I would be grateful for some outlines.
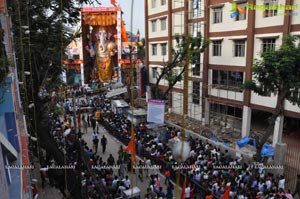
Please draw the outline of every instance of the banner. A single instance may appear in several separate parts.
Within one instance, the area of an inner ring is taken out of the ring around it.
[[[151,122],[159,124],[163,124],[164,122],[165,103],[165,102],[166,101],[162,100],[149,99],[148,102],[147,118],[147,122]]]

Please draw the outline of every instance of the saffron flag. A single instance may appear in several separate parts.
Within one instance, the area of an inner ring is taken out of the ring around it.
[[[221,198],[222,199],[229,199],[230,197],[230,187],[227,186],[225,189],[225,191]]]
[[[111,4],[115,6],[116,6],[116,4],[115,0],[111,0]]]
[[[185,199],[185,195],[186,183],[186,178],[185,176],[182,188],[181,199]]]
[[[135,140],[135,136],[134,129],[132,129],[131,134],[131,138],[129,143],[128,144],[127,148],[125,150],[126,152],[130,152],[135,163],[137,162],[136,155],[136,151]]]

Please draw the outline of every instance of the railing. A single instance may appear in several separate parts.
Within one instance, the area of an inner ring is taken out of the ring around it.
[[[80,158],[82,162],[84,167],[88,172],[93,179],[95,182],[96,180],[96,176],[95,171],[94,171],[89,163],[89,158],[87,154],[86,154],[81,146],[78,142],[80,142],[79,140],[75,140],[76,138],[73,140],[75,145],[75,142],[77,142],[76,144],[80,146],[80,154],[81,152]],[[112,197],[108,188],[103,186],[99,183],[96,187],[97,194],[98,192],[100,196],[106,196],[103,198],[107,199],[111,199],[114,197]],[[53,137],[52,130],[53,132],[54,128],[51,128],[50,133],[51,137],[50,135],[51,140],[49,140],[49,142],[53,142],[57,147],[59,149],[61,149],[61,147],[56,141]],[[85,190],[83,189],[82,188],[82,198],[86,198],[88,197],[86,193],[83,192]],[[50,126],[54,127],[53,126],[54,123],[50,123]],[[67,156],[67,162],[71,161]],[[83,171],[81,167],[79,170],[80,172]],[[70,175],[75,175],[75,173],[71,173],[73,174],[67,174]],[[59,150],[61,153],[63,156],[63,152],[60,150]],[[70,170],[68,170],[68,172],[73,172]],[[87,188],[87,181],[86,183],[86,190]]]
[[[296,175],[300,174],[300,155],[299,150],[300,144],[296,143],[289,143],[288,142],[287,149],[285,160],[284,174],[286,181],[286,187],[292,190],[294,190],[296,186]]]

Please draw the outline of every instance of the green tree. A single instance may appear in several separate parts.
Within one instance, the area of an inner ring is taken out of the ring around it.
[[[14,47],[16,59],[16,63],[19,73],[19,79],[23,84],[20,89],[23,107],[26,117],[28,131],[32,137],[38,137],[37,144],[32,147],[37,149],[34,153],[40,158],[39,148],[40,146],[46,150],[48,155],[52,156],[59,165],[64,165],[64,154],[60,151],[55,142],[50,135],[48,129],[50,129],[47,107],[47,101],[50,98],[40,98],[39,94],[41,90],[46,89],[49,94],[53,89],[58,88],[60,83],[59,76],[64,69],[60,61],[66,58],[65,51],[66,47],[77,35],[66,31],[67,27],[75,27],[79,21],[79,12],[81,3],[89,3],[90,0],[7,0],[9,13],[12,21],[12,29],[14,37]],[[66,184],[72,198],[81,198],[81,182],[76,178],[81,175],[74,175],[73,170],[67,170],[67,182],[65,182],[64,174],[58,175],[56,180],[62,192],[64,192],[64,185]],[[33,109],[28,108],[28,103],[34,103]]]
[[[176,43],[175,48],[171,47],[170,52],[172,55],[172,59],[166,62],[162,66],[160,74],[157,74],[156,81],[155,85],[152,88],[152,94],[153,98],[160,99],[166,99],[171,89],[175,86],[177,82],[181,81],[183,79],[183,75],[186,65],[186,59],[190,59],[191,64],[199,63],[201,54],[210,43],[208,39],[206,39],[199,33],[196,37],[191,37],[190,35],[188,39],[185,35],[176,35],[175,38]],[[163,91],[159,91],[160,80],[164,79],[168,81],[168,88]],[[188,53],[190,50],[190,57],[188,57]]]
[[[261,161],[261,149],[268,139],[273,133],[273,131],[276,119],[278,116],[282,116],[284,111],[284,105],[285,99],[293,104],[300,106],[300,98],[299,94],[300,82],[300,45],[295,43],[300,40],[297,37],[287,36],[284,41],[283,45],[277,50],[268,49],[267,51],[261,53],[261,58],[255,60],[252,70],[254,79],[251,81],[246,81],[244,85],[245,89],[249,89],[262,96],[268,96],[272,93],[277,95],[277,101],[274,113],[272,115],[269,121],[269,124],[265,132],[261,138],[257,139],[257,148],[256,161]]]

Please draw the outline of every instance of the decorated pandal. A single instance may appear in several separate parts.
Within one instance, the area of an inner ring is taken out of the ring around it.
[[[97,70],[98,78],[103,82],[109,82],[115,75],[112,68],[115,67],[118,62],[118,54],[118,39],[122,38],[122,41],[127,41],[127,37],[125,27],[123,22],[118,14],[120,11],[120,7],[100,7],[96,8],[82,8],[82,20],[84,25],[88,25],[88,31],[86,37],[87,43],[91,42],[93,47],[92,50],[94,53],[88,53],[91,55],[93,54],[95,58],[95,62]],[[121,32],[117,32],[117,27],[121,27]]]
[[[117,52],[117,45],[116,45],[114,40],[110,39],[109,35],[110,33],[102,27],[100,27],[100,31],[99,29],[97,36],[96,49],[96,60],[98,68],[98,76],[102,82],[107,82],[111,79],[112,73],[111,66],[111,62],[114,57],[113,57]]]
[[[104,12],[102,13],[84,13],[83,15],[83,19],[85,22],[85,24],[88,24],[94,26],[107,26],[116,25],[117,23],[117,13],[115,12]]]

